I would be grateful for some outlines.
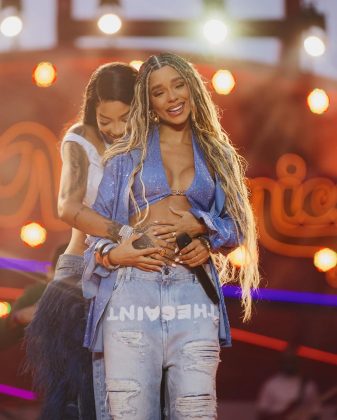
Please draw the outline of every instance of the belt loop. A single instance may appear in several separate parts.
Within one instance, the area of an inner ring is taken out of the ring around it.
[[[133,267],[131,266],[127,266],[125,272],[125,281],[129,281],[131,276],[131,274]]]

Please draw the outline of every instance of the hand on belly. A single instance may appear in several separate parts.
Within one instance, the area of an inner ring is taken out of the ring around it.
[[[191,207],[185,196],[170,196],[150,206],[148,218],[143,223],[144,230],[159,238],[171,243],[175,242],[175,237],[181,233],[187,233],[193,238],[201,235],[207,232],[206,226],[192,215],[189,210]],[[131,219],[131,223],[135,224],[135,220]]]

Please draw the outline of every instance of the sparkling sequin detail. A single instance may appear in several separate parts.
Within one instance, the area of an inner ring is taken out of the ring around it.
[[[173,195],[177,195],[186,196],[192,207],[200,208],[205,211],[209,211],[215,195],[215,184],[210,174],[206,164],[205,159],[195,136],[193,134],[192,139],[194,158],[194,167],[195,171],[193,180],[190,186],[187,190],[172,190],[168,183],[161,155],[159,137],[159,131],[155,129],[149,140],[147,155],[145,159],[142,174],[142,178],[145,188],[145,195],[150,205],[167,197]],[[135,178],[133,189],[134,196],[141,210],[145,207],[146,203],[143,199],[143,188],[140,179],[140,173],[138,173]],[[130,201],[130,214],[134,214],[134,207]]]
[[[186,190],[179,190],[171,189],[171,195],[175,195],[184,196],[186,195]]]

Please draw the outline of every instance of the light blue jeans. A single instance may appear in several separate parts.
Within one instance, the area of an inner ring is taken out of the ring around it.
[[[110,413],[113,419],[154,420],[161,420],[160,397],[160,388],[163,371],[165,374],[165,386],[166,390],[165,413],[170,420],[195,419],[216,419],[216,399],[215,380],[219,359],[219,341],[218,337],[219,309],[207,296],[195,275],[186,267],[179,265],[175,268],[165,266],[161,273],[150,273],[134,268],[119,271],[114,291],[104,316],[103,325],[104,355],[107,396]]]
[[[105,376],[104,353],[93,353],[93,379],[95,400],[96,414],[96,420],[111,420],[112,418],[109,412],[107,403],[107,399],[105,383]]]

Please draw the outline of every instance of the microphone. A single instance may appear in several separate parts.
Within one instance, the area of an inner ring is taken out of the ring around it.
[[[211,299],[214,304],[219,304],[219,297],[217,291],[213,282],[209,277],[202,265],[190,269],[196,274],[199,281],[207,295]],[[177,245],[180,250],[184,248],[192,242],[192,238],[186,233],[182,233],[176,236],[176,241]]]

